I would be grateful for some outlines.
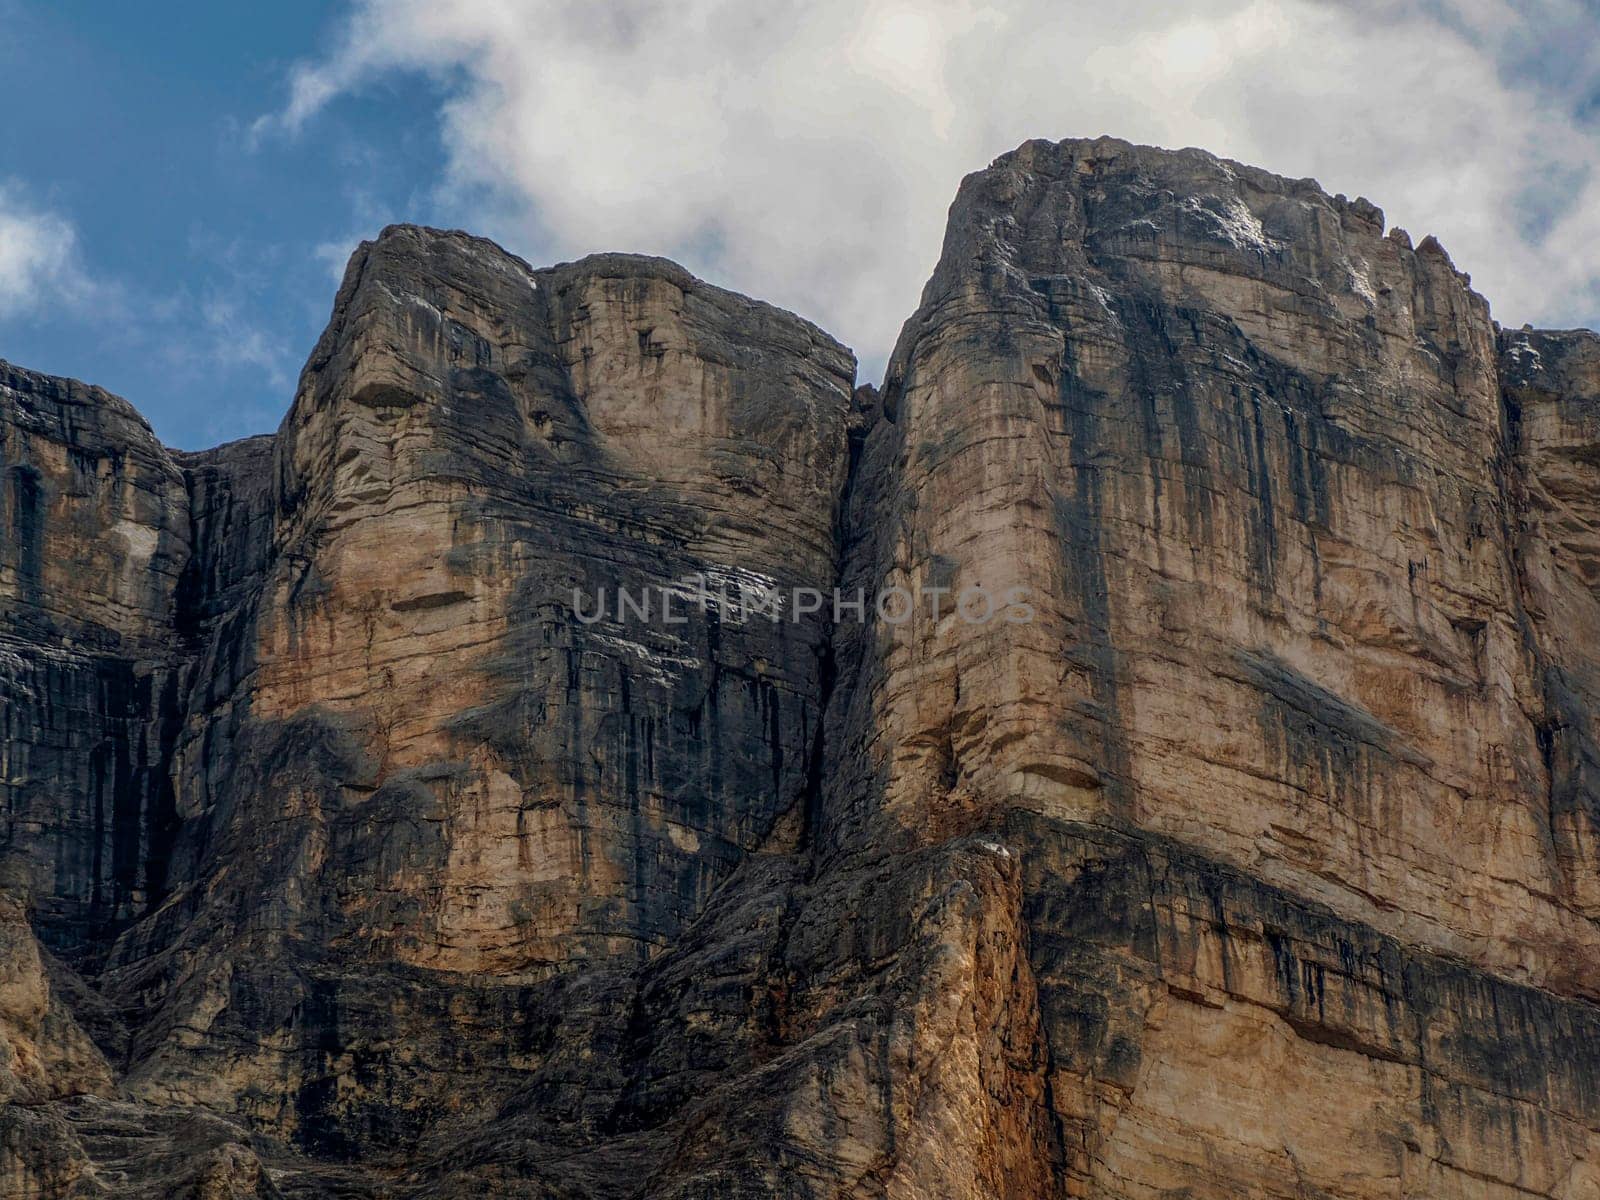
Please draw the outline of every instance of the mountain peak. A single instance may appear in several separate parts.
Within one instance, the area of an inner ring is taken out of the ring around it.
[[[73,1195],[97,1178],[137,1195],[756,1197],[1334,1196],[1386,1195],[1401,1178],[1435,1194],[1589,1195],[1600,1121],[1600,339],[1586,332],[1502,331],[1435,241],[1386,230],[1377,206],[1205,154],[1102,140],[1027,143],[962,182],[938,265],[877,389],[857,386],[852,354],[812,324],[645,256],[605,254],[542,269],[464,232],[393,225],[356,250],[279,434],[187,456],[166,452],[122,403],[84,386],[0,366],[0,842],[4,1141],[0,1181],[17,1194]]]

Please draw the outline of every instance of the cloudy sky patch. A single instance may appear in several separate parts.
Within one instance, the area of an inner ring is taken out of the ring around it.
[[[82,302],[90,288],[77,253],[77,235],[72,223],[61,216],[29,205],[17,187],[0,184],[0,318],[31,314],[59,305]]]
[[[1570,324],[1597,312],[1597,138],[1592,118],[1594,15],[1579,5],[1530,8],[1479,0],[1406,6],[1218,0],[1190,4],[1041,0],[831,0],[767,11],[740,0],[571,4],[364,0],[345,23],[336,51],[296,66],[282,124],[300,128],[327,106],[394,72],[424,72],[448,87],[439,109],[450,185],[494,200],[482,212],[497,234],[548,259],[619,247],[675,256],[697,271],[813,316],[880,365],[937,254],[945,211],[960,177],[1027,138],[1108,134],[1169,146],[1195,145],[1374,200],[1415,233],[1435,232],[1507,320]]]
[[[356,0],[168,22],[131,18],[96,42],[40,6],[16,6],[34,45],[10,66],[79,81],[58,98],[89,144],[63,156],[73,137],[0,133],[20,185],[67,202],[0,245],[21,266],[0,289],[0,354],[52,370],[104,371],[174,439],[269,429],[288,402],[293,370],[326,318],[338,257],[390,218],[462,227],[490,235],[536,263],[612,249],[666,254],[713,281],[795,309],[856,348],[874,378],[938,255],[946,210],[961,177],[1028,138],[1110,135],[1173,147],[1194,145],[1371,200],[1416,237],[1435,233],[1507,324],[1595,324],[1600,305],[1600,17],[1584,0],[1275,0],[1120,0],[816,0],[797,6],[735,0]],[[213,372],[249,416],[220,423],[200,369],[154,376],[124,329],[126,353],[69,361],[95,331],[42,325],[37,300],[70,260],[84,272],[172,300],[148,309],[189,313],[143,340],[183,337],[188,323],[199,351],[235,349]],[[137,39],[156,60],[142,79],[118,65]],[[97,131],[133,105],[121,137],[94,158]],[[110,191],[87,181],[95,166],[121,172]]]

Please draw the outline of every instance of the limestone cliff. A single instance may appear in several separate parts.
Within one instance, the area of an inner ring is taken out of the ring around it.
[[[802,319],[704,284],[667,261],[611,254],[539,271],[468,235],[397,226],[357,250],[279,434],[189,455],[165,450],[125,402],[83,385],[0,366],[0,812],[4,812],[0,1196],[443,1197],[1600,1197],[1600,339],[1583,332],[1502,331],[1437,243],[1388,230],[1376,207],[1199,153],[1104,141],[1026,144],[962,184],[939,264],[878,388],[855,388],[851,353]],[[860,612],[799,599],[833,591],[869,598]],[[902,620],[870,602],[889,592],[911,598]]]

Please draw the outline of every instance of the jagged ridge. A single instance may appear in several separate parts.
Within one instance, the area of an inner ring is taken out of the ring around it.
[[[7,877],[52,957],[10,907],[1,1178],[26,1195],[1111,1196],[1429,1193],[1577,1195],[1597,1185],[1596,1033],[1595,478],[1600,342],[1592,333],[1501,332],[1437,243],[1386,230],[1378,208],[1209,156],[1101,141],[1031,142],[963,182],[939,264],[877,390],[855,390],[849,352],[799,318],[708,286],[666,261],[611,254],[539,271],[478,238],[398,225],[357,251],[280,433],[192,456],[167,452],[123,402],[10,367],[0,377],[0,597]],[[765,588],[1023,589],[1034,621],[740,622],[713,605],[682,626],[578,620],[574,593],[670,586],[701,572]]]

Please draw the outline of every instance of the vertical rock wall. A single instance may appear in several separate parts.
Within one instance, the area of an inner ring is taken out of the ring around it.
[[[881,847],[987,835],[1023,862],[1018,938],[1029,950],[1055,1136],[1051,1195],[1582,1195],[1596,1186],[1594,849],[1587,781],[1591,586],[1583,571],[1592,335],[1497,335],[1484,304],[1431,239],[1416,248],[1373,207],[1191,151],[1168,153],[1107,141],[1028,144],[963,183],[940,264],[896,351],[852,499],[847,576],[873,587],[1026,589],[1035,619],[970,624],[953,612],[842,634],[843,687],[829,711],[828,859],[843,871]]]
[[[856,518],[868,534],[856,571],[911,587],[1021,584],[1035,597],[1036,621],[972,626],[951,615],[906,623],[863,653],[868,689],[853,720],[877,735],[861,777],[883,780],[882,808],[897,822],[921,830],[930,804],[958,828],[1001,806],[1167,834],[1404,939],[1558,991],[1593,994],[1596,929],[1579,897],[1593,890],[1597,861],[1553,846],[1541,743],[1547,718],[1539,633],[1529,625],[1496,341],[1486,308],[1431,240],[1416,250],[1372,208],[1195,152],[1153,152],[1110,141],[1028,145],[967,180],[954,207],[943,259],[890,367],[885,420],[870,435],[868,457],[894,482]],[[855,786],[840,797],[847,810],[873,793]]]
[[[125,402],[95,388],[2,365],[0,369],[0,807],[0,844],[11,883],[32,899],[42,935],[65,952],[89,953],[97,937],[145,912],[167,888],[167,858],[177,825],[168,766],[186,676],[175,632],[180,577],[191,552],[184,478],[141,418]]]
[[[849,351],[794,316],[713,288],[666,261],[610,254],[540,271],[468,235],[397,226],[357,251],[280,433],[193,455],[165,451],[126,404],[95,389],[0,366],[0,803],[4,841],[0,1182],[10,1195],[73,1196],[1154,1198],[1600,1195],[1600,1124],[1595,480],[1600,343],[1591,333],[1502,332],[1439,246],[1386,228],[1377,208],[1213,157],[1100,142],[1029,143],[963,183],[939,265],[878,389],[854,387]],[[796,588],[865,596],[863,614],[797,609]],[[874,615],[885,588],[911,597],[908,620]]]

